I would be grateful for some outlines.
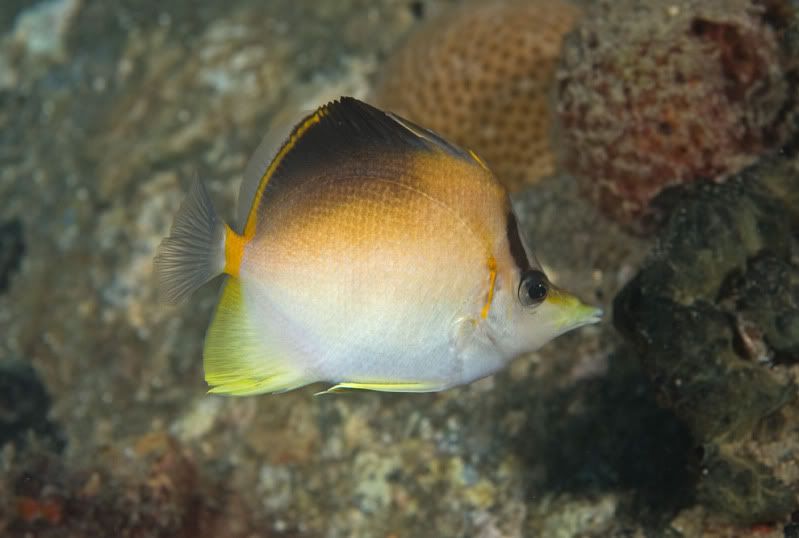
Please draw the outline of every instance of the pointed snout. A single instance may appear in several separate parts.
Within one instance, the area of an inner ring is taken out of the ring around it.
[[[598,323],[604,314],[601,308],[585,304],[572,294],[563,290],[555,289],[548,295],[546,300],[559,313],[555,321],[558,328],[564,332],[581,326]]]

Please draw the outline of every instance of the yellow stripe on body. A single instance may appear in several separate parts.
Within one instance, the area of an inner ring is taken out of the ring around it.
[[[495,258],[491,254],[488,259],[487,264],[490,274],[490,280],[489,289],[487,295],[486,302],[481,312],[482,319],[486,319],[490,309],[493,298],[497,273],[497,266]]]
[[[487,265],[490,275],[489,289],[487,295],[486,302],[481,312],[482,319],[486,319],[490,310],[495,288],[497,272],[497,263],[492,253],[488,255]],[[469,149],[468,152],[474,161],[484,170],[490,173],[490,169],[480,156],[473,150]],[[486,243],[490,245],[490,241]]]

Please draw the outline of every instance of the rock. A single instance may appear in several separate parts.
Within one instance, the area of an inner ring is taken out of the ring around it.
[[[0,360],[0,446],[10,443],[21,446],[26,445],[30,433],[36,435],[38,439],[49,443],[56,448],[62,448],[64,443],[59,428],[48,419],[51,402],[50,397],[38,375],[29,363],[18,360]]]
[[[799,538],[799,513],[794,513],[792,516],[791,521],[785,526],[784,531],[784,538]]]
[[[33,72],[43,73],[54,64],[65,62],[68,56],[68,35],[73,22],[81,7],[81,0],[44,0],[16,13],[14,19],[13,29],[4,36],[0,32],[0,90],[12,89]]]
[[[743,171],[726,184],[698,184],[664,194],[675,210],[658,237],[656,247],[639,272],[614,300],[614,325],[632,343],[657,390],[662,404],[672,409],[687,424],[701,449],[703,473],[698,486],[698,499],[735,520],[749,523],[780,518],[798,507],[799,473],[785,465],[786,458],[799,458],[799,448],[792,445],[798,432],[795,347],[799,337],[797,318],[797,245],[799,175],[797,158],[772,158]]]
[[[24,254],[25,248],[22,231],[22,226],[19,220],[12,220],[0,222],[0,294],[7,289],[12,274],[18,269],[21,259]]]
[[[753,358],[762,362],[795,363],[799,360],[799,267],[789,261],[770,254],[765,254],[749,261],[743,273],[734,279],[729,294],[737,314],[738,336],[747,353]],[[756,352],[758,348],[764,349],[761,355]]]
[[[721,181],[757,160],[764,151],[784,145],[791,133],[791,120],[799,110],[796,82],[797,63],[793,45],[784,37],[796,17],[788,0],[675,0],[666,5],[654,0],[606,0],[594,3],[573,32],[565,40],[557,77],[557,109],[565,168],[582,179],[585,192],[607,214],[637,231],[649,231],[656,215],[648,203],[668,186],[706,179]]]

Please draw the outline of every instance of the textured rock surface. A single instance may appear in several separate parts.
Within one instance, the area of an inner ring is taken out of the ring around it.
[[[63,444],[57,428],[48,418],[51,402],[50,397],[37,374],[27,361],[7,359],[0,362],[0,445],[12,444],[18,447],[25,447],[33,438],[37,442],[48,443],[53,449],[60,449]]]
[[[12,220],[7,222],[0,222],[0,293],[4,292],[7,288],[12,275],[17,271],[21,262],[21,259],[24,254],[24,242],[21,224],[19,220]]]
[[[459,7],[445,10],[409,37],[391,56],[381,70],[373,96],[376,103],[424,125],[475,151],[488,163],[506,185],[514,191],[554,172],[554,157],[550,140],[550,93],[562,39],[579,17],[579,8],[565,0],[494,0],[489,2],[468,2]]]
[[[631,340],[665,404],[687,423],[702,450],[703,471],[698,490],[700,500],[739,520],[753,522],[779,518],[799,508],[799,447],[795,445],[799,429],[796,383],[799,378],[799,358],[795,346],[799,337],[797,279],[799,212],[795,194],[799,188],[799,159],[774,158],[748,169],[722,185],[703,184],[670,194],[679,198],[673,214],[658,238],[658,245],[639,273],[615,299],[615,325]]]
[[[557,76],[557,110],[562,133],[564,166],[582,178],[585,191],[607,214],[640,230],[648,227],[649,201],[667,186],[704,179],[721,180],[755,160],[767,148],[779,147],[790,134],[791,119],[799,109],[796,84],[797,58],[795,44],[790,41],[791,17],[796,8],[786,0],[679,0],[668,4],[647,0],[598,1],[566,41]]]

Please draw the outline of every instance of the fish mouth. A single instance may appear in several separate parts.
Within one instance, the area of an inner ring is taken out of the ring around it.
[[[603,309],[579,303],[577,306],[576,304],[573,311],[564,321],[568,329],[572,329],[588,325],[599,323],[604,315]]]
[[[583,305],[589,312],[585,316],[583,324],[594,324],[600,322],[604,315],[604,311],[602,308]]]
[[[584,326],[599,323],[604,316],[604,312],[602,308],[584,304],[576,297],[572,295],[561,291],[552,303],[557,306],[561,314],[556,321],[556,325],[559,330],[563,332]]]

